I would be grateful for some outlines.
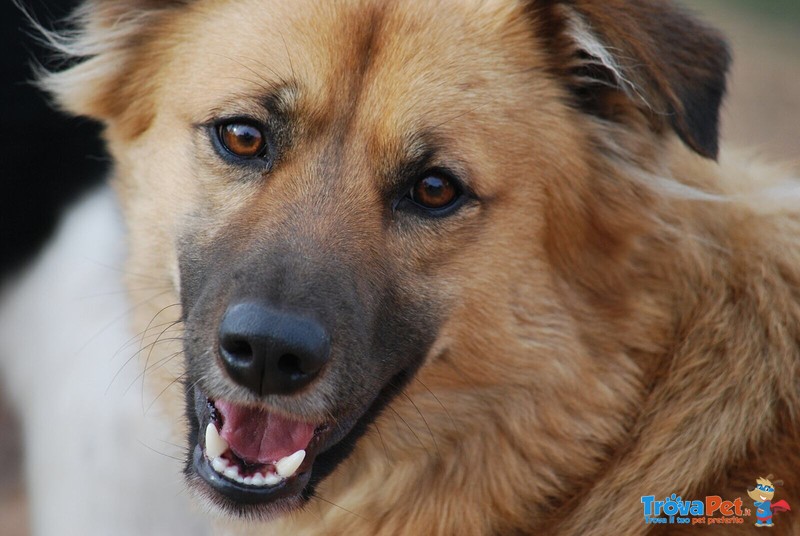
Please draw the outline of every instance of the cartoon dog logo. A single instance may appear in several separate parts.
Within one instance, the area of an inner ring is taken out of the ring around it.
[[[748,489],[748,495],[754,502],[756,509],[756,527],[773,527],[773,512],[779,512],[792,511],[789,505],[784,499],[773,504],[772,500],[774,496],[776,486],[782,486],[784,481],[778,480],[772,482],[773,475],[769,474],[766,478],[758,478],[756,487]]]

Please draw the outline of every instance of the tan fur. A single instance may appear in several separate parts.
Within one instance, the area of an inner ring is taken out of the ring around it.
[[[782,497],[800,497],[800,369],[800,224],[797,183],[779,181],[780,174],[722,156],[719,163],[697,156],[672,133],[626,108],[624,126],[593,118],[565,104],[568,98],[523,3],[505,1],[420,3],[203,1],[138,6],[141,30],[95,53],[93,70],[58,73],[50,83],[68,109],[102,119],[116,164],[115,181],[130,229],[130,272],[174,282],[174,291],[156,298],[132,288],[137,332],[179,317],[175,240],[188,229],[208,244],[233,225],[241,244],[275,226],[281,207],[320,192],[307,171],[337,136],[346,141],[338,163],[348,176],[306,231],[328,236],[333,246],[376,251],[414,267],[435,254],[440,262],[427,266],[422,286],[451,310],[423,369],[359,443],[354,454],[325,481],[309,507],[277,521],[272,529],[288,534],[510,534],[521,531],[578,535],[645,533],[640,496],[742,496],[757,474],[771,472],[785,480]],[[374,217],[358,208],[380,202],[369,183],[410,131],[430,127],[468,171],[484,204],[444,236],[407,234],[389,244],[375,231]],[[265,187],[228,182],[192,127],[218,112],[246,109],[262,85],[293,77],[303,81],[301,144]],[[176,359],[146,378],[177,423],[183,409],[181,388],[167,386],[182,370]],[[220,531],[260,534],[265,529],[220,519]],[[784,516],[773,533],[798,533],[800,520]],[[667,84],[666,78],[630,80],[644,92]],[[161,362],[177,349],[156,345],[149,364]],[[192,215],[199,204],[212,207],[215,219],[198,221]],[[105,12],[95,13],[89,34],[102,34]],[[671,186],[707,195],[698,200],[669,190]],[[601,3],[579,2],[585,17]],[[664,101],[679,106],[669,89]]]

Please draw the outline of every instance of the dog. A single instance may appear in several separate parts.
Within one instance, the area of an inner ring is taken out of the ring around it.
[[[783,475],[787,498],[800,492],[800,293],[800,186],[776,170],[719,153],[718,120],[730,58],[724,38],[671,2],[652,0],[470,0],[465,2],[128,0],[95,0],[82,7],[76,32],[63,36],[44,32],[55,46],[76,60],[64,70],[42,74],[41,84],[65,111],[102,121],[114,165],[113,182],[127,229],[127,279],[133,329],[140,339],[139,370],[175,434],[187,489],[222,534],[640,534],[653,528],[642,517],[642,496],[738,497],[760,470]],[[797,532],[800,522],[788,515],[774,531]]]

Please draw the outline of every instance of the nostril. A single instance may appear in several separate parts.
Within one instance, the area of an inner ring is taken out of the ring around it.
[[[300,358],[292,354],[284,354],[278,359],[277,366],[278,370],[285,375],[293,379],[298,379],[304,376],[307,373],[302,369]]]
[[[254,357],[254,352],[250,343],[244,339],[234,338],[226,338],[221,341],[221,347],[228,356],[230,358],[243,364],[251,362]]]

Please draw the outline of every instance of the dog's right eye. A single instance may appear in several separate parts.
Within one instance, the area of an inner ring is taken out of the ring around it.
[[[230,122],[221,124],[217,127],[216,132],[217,137],[220,143],[225,150],[232,155],[241,158],[255,158],[263,156],[266,152],[267,146],[266,137],[262,131],[257,127],[251,124],[240,122]]]
[[[454,181],[442,174],[429,174],[429,175],[417,181],[412,188],[409,193],[410,198],[418,205],[429,210],[440,210],[446,208],[454,203],[460,192]]]

